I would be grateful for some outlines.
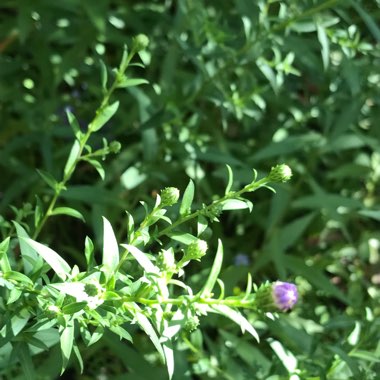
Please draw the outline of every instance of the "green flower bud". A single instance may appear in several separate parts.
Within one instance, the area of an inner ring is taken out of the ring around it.
[[[137,52],[138,52],[145,49],[149,44],[149,38],[144,34],[139,34],[133,38],[133,50]]]
[[[117,141],[112,141],[109,146],[109,148],[110,152],[115,153],[115,154],[119,152],[121,148],[121,144]]]
[[[188,318],[183,327],[185,331],[190,333],[198,328],[200,321],[199,323],[199,318],[196,316],[192,316]]]
[[[177,203],[179,199],[180,193],[179,189],[178,189],[174,187],[168,187],[164,189],[163,189],[160,194],[161,198],[161,205],[164,206],[171,206]]]
[[[54,318],[61,313],[61,311],[59,307],[55,305],[49,305],[46,310],[46,315],[47,313],[48,318]]]
[[[285,182],[289,181],[292,176],[292,172],[290,167],[288,165],[284,164],[279,164],[272,168],[268,176],[268,180],[271,182]]]
[[[89,297],[97,297],[101,296],[104,290],[100,284],[96,281],[91,281],[93,282],[87,283],[84,286],[84,291],[87,295]]]
[[[203,240],[199,239],[198,240],[193,242],[189,244],[186,250],[185,255],[183,260],[198,260],[198,261],[205,255],[208,248],[207,242]]]

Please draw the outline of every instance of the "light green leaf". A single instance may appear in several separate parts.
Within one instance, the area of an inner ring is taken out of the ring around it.
[[[132,336],[123,328],[119,325],[115,326],[110,326],[109,329],[113,332],[121,338],[119,339],[125,339],[131,342],[133,341]]]
[[[73,346],[73,350],[76,357],[78,361],[80,369],[80,373],[82,374],[84,369],[84,366],[82,357],[79,349],[75,343]]]
[[[207,229],[208,225],[208,220],[203,215],[199,215],[197,218],[197,236],[200,237],[203,232]]]
[[[211,294],[216,282],[220,272],[222,266],[223,256],[223,248],[221,240],[219,238],[218,242],[218,246],[217,251],[211,271],[207,280],[204,286],[200,292],[200,297],[209,297]]]
[[[62,309],[63,314],[73,314],[78,312],[82,310],[87,306],[87,302],[86,301],[82,301],[80,302],[73,302],[64,306]]]
[[[108,280],[114,273],[119,263],[119,249],[117,241],[112,227],[110,223],[107,219],[103,217],[103,254],[102,261],[105,271]]]
[[[43,265],[43,261],[34,248],[29,246],[22,238],[29,238],[29,236],[25,230],[21,225],[14,221],[15,226],[19,240],[22,257],[24,268],[24,273],[27,275],[34,272],[39,269]]]
[[[3,272],[10,271],[11,269],[11,267],[8,259],[7,252],[9,247],[10,237],[5,238],[0,244],[0,267]]]
[[[244,209],[248,208],[251,212],[253,206],[251,202],[247,200],[231,199],[229,199],[221,203],[222,204],[223,210],[233,210]]]
[[[100,110],[97,114],[94,120],[90,123],[89,128],[91,131],[95,132],[101,129],[114,115],[118,109],[119,105],[119,101],[116,101],[110,105]]]
[[[189,244],[198,240],[198,238],[188,233],[176,232],[172,232],[167,235],[167,236],[176,241],[178,241],[184,244],[189,245]]]
[[[160,355],[163,361],[165,362],[165,355],[158,336],[154,328],[148,319],[142,312],[140,308],[139,308],[137,304],[134,304],[135,309],[136,307],[136,312],[134,316],[137,322],[142,329],[149,337],[155,347]]]
[[[77,140],[80,140],[82,133],[81,133],[79,124],[76,118],[73,113],[72,113],[68,110],[66,110],[67,117],[70,125],[72,129]]]
[[[259,336],[257,332],[254,328],[249,322],[240,312],[233,309],[225,305],[211,305],[210,307],[210,311],[215,312],[224,316],[230,319],[240,326],[243,333],[246,331],[249,332],[259,343],[260,339]]]
[[[318,39],[321,45],[321,51],[323,66],[325,70],[327,70],[329,66],[330,49],[329,48],[329,41],[324,27],[319,24],[317,26],[317,31]]]
[[[91,267],[95,266],[94,257],[94,246],[92,240],[87,236],[86,235],[85,242],[85,254],[87,266],[88,269],[93,268]]]
[[[105,171],[102,165],[98,160],[89,158],[84,158],[84,160],[92,165],[98,173],[102,180],[106,179],[105,178]]]
[[[34,284],[32,280],[28,277],[22,273],[14,271],[8,271],[3,273],[3,277],[8,280],[9,279],[21,283],[23,283],[33,288]]]
[[[233,183],[233,172],[230,166],[228,164],[226,165],[228,172],[228,182],[225,191],[225,195],[227,195],[230,191],[232,187]]]
[[[40,255],[45,261],[62,280],[64,280],[70,275],[71,269],[69,265],[60,255],[50,248],[29,238],[24,238],[22,237],[19,239],[24,241]]]
[[[101,85],[103,90],[106,91],[107,87],[108,74],[106,65],[104,63],[101,59],[100,61],[101,77]]]
[[[191,213],[191,206],[193,201],[194,195],[194,184],[192,180],[190,180],[188,185],[185,190],[182,200],[180,208],[180,215],[183,216]]]
[[[85,221],[85,220],[82,214],[78,211],[72,208],[68,207],[58,207],[51,211],[51,215],[66,215],[71,216],[78,219]]]
[[[64,175],[67,176],[69,175],[75,166],[76,162],[78,159],[80,155],[80,144],[78,140],[75,140],[72,147],[67,161],[64,170]]]
[[[120,88],[124,88],[136,86],[143,84],[147,84],[150,83],[146,80],[141,78],[130,78],[124,77],[120,83],[118,83],[117,87]]]
[[[74,326],[72,321],[70,321],[63,330],[60,336],[60,343],[62,355],[62,364],[61,375],[65,370],[68,364],[71,354],[73,348],[74,338]]]
[[[159,274],[160,271],[158,267],[155,266],[145,253],[141,251],[137,248],[134,246],[126,244],[122,244],[122,246],[130,252],[135,259],[145,271],[147,273],[152,273]]]
[[[53,189],[54,190],[55,190],[58,183],[53,176],[49,173],[39,169],[36,169],[38,173],[47,185]]]

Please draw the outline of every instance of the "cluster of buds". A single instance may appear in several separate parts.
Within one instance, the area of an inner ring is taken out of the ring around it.
[[[185,254],[182,260],[185,261],[195,260],[199,261],[206,253],[208,248],[207,242],[203,240],[199,239],[189,244],[185,252]]]

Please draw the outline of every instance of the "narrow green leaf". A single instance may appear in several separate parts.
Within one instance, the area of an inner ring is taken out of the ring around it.
[[[183,216],[191,213],[191,206],[193,201],[194,195],[194,184],[192,180],[190,180],[188,185],[185,190],[182,200],[180,208],[180,215]]]
[[[58,183],[54,177],[49,173],[39,169],[36,169],[38,173],[47,185],[53,189],[54,190],[55,190]]]
[[[119,261],[119,249],[117,241],[112,227],[110,223],[107,219],[103,217],[103,250],[102,263],[104,267],[107,279],[108,281],[114,273],[118,265]]]
[[[318,39],[320,43],[321,47],[321,51],[323,66],[325,70],[327,70],[329,66],[330,53],[329,42],[326,32],[324,27],[319,24],[317,26],[317,31]]]
[[[10,271],[11,271],[11,267],[9,262],[7,254],[9,246],[10,241],[10,237],[5,238],[0,244],[0,267],[3,272]]]
[[[96,265],[94,259],[94,246],[92,240],[87,236],[86,235],[85,242],[85,254],[87,266],[88,270],[95,266]]]
[[[73,350],[76,357],[77,358],[80,370],[80,373],[83,374],[84,369],[84,365],[82,357],[79,349],[77,345],[75,343],[73,346]]]
[[[22,259],[24,267],[24,273],[27,275],[34,272],[40,268],[43,264],[43,262],[38,254],[35,249],[26,243],[22,238],[29,238],[29,235],[21,225],[14,221],[13,223],[16,229],[17,235],[19,239],[20,244],[20,248],[22,256]]]
[[[79,158],[80,154],[80,144],[78,140],[75,140],[72,147],[67,161],[64,170],[64,175],[67,176],[71,173],[75,166],[76,162]]]
[[[82,134],[80,130],[80,126],[76,118],[73,113],[70,112],[72,111],[66,110],[67,117],[70,125],[72,129],[77,140],[81,140],[80,139],[82,136]]]
[[[350,3],[355,9],[362,18],[365,23],[372,34],[377,41],[378,42],[380,42],[380,29],[378,25],[374,19],[363,9],[357,1],[351,0],[350,1]]]
[[[81,301],[79,302],[75,302],[65,305],[62,309],[63,314],[73,314],[82,310],[87,306],[87,302],[85,301]]]
[[[91,131],[95,132],[101,129],[113,116],[116,112],[119,106],[119,101],[116,101],[110,105],[106,107],[105,107],[98,112],[95,118],[91,123],[89,127]]]
[[[52,210],[50,215],[66,215],[85,221],[85,220],[82,214],[78,211],[72,208],[68,207],[57,207],[53,211]]]
[[[232,187],[233,183],[233,172],[231,168],[227,163],[226,165],[228,172],[228,182],[225,191],[225,195],[227,195],[230,191]]]
[[[106,179],[105,178],[105,171],[102,165],[98,160],[90,158],[85,158],[84,160],[92,165],[98,173],[102,180]]]
[[[253,206],[251,202],[247,200],[232,199],[228,199],[222,203],[223,210],[233,210],[244,209],[248,208],[251,212]]]
[[[170,232],[167,236],[176,241],[178,241],[184,244],[188,245],[198,240],[198,238],[188,233],[178,232]]]
[[[207,229],[208,225],[208,220],[203,215],[199,215],[197,218],[197,235],[199,238],[206,229]]]
[[[20,243],[22,239],[41,256],[45,261],[62,280],[65,280],[70,273],[71,269],[69,265],[60,255],[50,248],[29,238],[20,237]]]
[[[254,328],[249,322],[240,312],[233,309],[225,305],[211,305],[211,311],[212,311],[225,316],[233,321],[240,326],[243,333],[246,331],[249,332],[259,343],[260,339],[259,336],[257,332]]]
[[[119,325],[117,326],[110,326],[109,329],[113,332],[121,338],[119,339],[125,339],[131,342],[133,341],[132,336],[123,328]]]
[[[33,281],[28,277],[24,274],[16,271],[8,271],[3,273],[3,277],[6,279],[10,279],[15,281],[18,282],[23,283],[31,287],[35,286],[34,285]]]
[[[103,60],[100,60],[101,78],[101,85],[103,90],[106,91],[107,89],[108,74],[106,65],[104,64]]]
[[[158,336],[154,328],[146,316],[142,313],[141,309],[136,305],[138,304],[134,304],[135,309],[136,307],[136,312],[134,316],[137,322],[142,329],[149,337],[155,347],[160,355],[163,361],[165,362],[165,355]]]
[[[211,294],[216,282],[220,272],[222,266],[223,256],[223,248],[221,240],[219,238],[218,242],[218,246],[217,251],[211,271],[207,280],[205,284],[200,293],[200,297],[209,297]]]
[[[129,78],[125,77],[118,83],[117,87],[120,88],[124,88],[137,86],[142,84],[146,84],[150,83],[146,80],[141,78]]]
[[[7,299],[7,305],[9,305],[15,302],[21,297],[22,293],[22,291],[20,289],[16,288],[12,288],[9,293]]]
[[[70,321],[63,330],[60,336],[60,342],[62,357],[62,364],[61,375],[62,375],[66,368],[68,364],[71,354],[73,348],[74,338],[74,326],[72,321]]]
[[[130,245],[126,244],[122,244],[122,246],[130,252],[135,259],[145,271],[147,273],[154,273],[159,274],[160,271],[158,267],[156,267],[144,252],[140,251],[137,247]]]

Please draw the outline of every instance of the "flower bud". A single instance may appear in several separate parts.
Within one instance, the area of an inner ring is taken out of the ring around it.
[[[290,167],[288,165],[284,164],[280,164],[271,168],[271,170],[268,176],[268,180],[271,182],[285,182],[289,181],[292,176],[292,172]]]
[[[183,260],[199,260],[205,255],[208,248],[207,242],[203,240],[199,239],[189,244],[186,250],[185,255]]]
[[[257,291],[255,295],[255,306],[260,310],[264,312],[286,311],[292,309],[298,301],[298,291],[296,285],[289,283],[277,281],[277,282],[270,284],[265,284],[261,286]]]
[[[46,315],[47,313],[48,318],[54,318],[61,313],[61,311],[59,307],[55,305],[49,305],[46,310]]]
[[[133,38],[133,50],[137,52],[138,52],[145,49],[149,44],[149,38],[144,34],[139,34]]]
[[[190,316],[186,321],[183,327],[185,331],[189,333],[192,332],[198,328],[200,321],[199,323],[199,318],[196,316]]]
[[[115,153],[115,154],[119,152],[121,148],[121,146],[120,142],[116,141],[112,141],[109,146],[109,149],[111,153]]]
[[[174,187],[168,187],[164,189],[163,189],[160,194],[161,198],[161,205],[164,206],[171,206],[177,203],[179,199],[180,193],[179,189],[178,189]]]

